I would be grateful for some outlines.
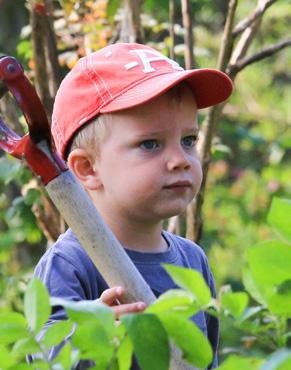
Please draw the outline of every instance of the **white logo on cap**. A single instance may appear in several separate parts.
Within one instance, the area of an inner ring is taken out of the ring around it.
[[[153,72],[157,70],[152,67],[151,62],[158,61],[164,61],[171,65],[173,69],[179,70],[183,70],[183,69],[178,63],[173,60],[153,50],[143,49],[134,49],[136,50],[131,50],[130,53],[136,53],[141,60],[143,64],[144,67],[143,72],[146,73]],[[139,63],[135,61],[128,63],[124,66],[127,70],[128,70],[133,68],[139,65]],[[154,57],[150,57],[146,54],[150,54],[155,55]]]

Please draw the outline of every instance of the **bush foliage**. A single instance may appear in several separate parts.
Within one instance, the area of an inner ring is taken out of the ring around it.
[[[269,223],[273,228],[277,237],[248,248],[246,252],[246,262],[243,275],[244,291],[232,291],[230,286],[221,288],[217,299],[213,299],[203,278],[198,272],[177,266],[165,265],[166,270],[181,289],[168,291],[162,295],[142,313],[123,315],[117,325],[112,310],[98,301],[85,301],[73,302],[58,298],[49,297],[47,290],[38,279],[32,279],[24,295],[24,314],[9,310],[3,311],[0,316],[0,361],[2,370],[41,369],[69,370],[82,359],[93,360],[96,365],[91,369],[113,369],[128,370],[131,364],[132,354],[134,354],[142,370],[165,370],[169,368],[170,340],[181,349],[185,360],[199,369],[205,369],[212,359],[212,351],[208,340],[188,317],[202,310],[219,317],[223,326],[227,323],[229,330],[243,333],[244,344],[237,354],[228,355],[220,366],[219,370],[291,370],[291,352],[288,348],[288,341],[291,335],[289,320],[291,316],[291,237],[289,227],[291,220],[291,201],[287,199],[274,198],[268,217]],[[43,334],[39,335],[48,320],[52,306],[62,306],[66,309],[68,320],[53,323]],[[49,359],[49,349],[58,344],[61,348],[55,359]],[[38,359],[29,365],[25,360],[28,354],[39,354]]]
[[[61,302],[49,298],[45,288],[35,279],[26,287],[32,273],[32,268],[46,247],[46,239],[37,223],[35,206],[43,207],[38,186],[28,169],[17,161],[1,153],[0,162],[0,369],[69,369],[82,358],[91,358],[96,361],[96,368],[129,369],[133,351],[142,368],[167,369],[169,358],[169,340],[174,340],[183,351],[185,359],[203,369],[211,360],[210,346],[197,329],[186,319],[198,310],[207,310],[221,319],[221,370],[291,370],[290,343],[291,271],[290,200],[291,188],[290,151],[291,145],[290,122],[290,73],[287,67],[291,61],[290,47],[279,54],[252,65],[238,75],[234,94],[226,107],[214,142],[204,209],[204,227],[201,245],[206,249],[219,289],[218,299],[211,301],[208,289],[197,274],[184,270],[165,267],[182,289],[165,293],[142,314],[123,317],[119,326],[115,325],[111,310],[95,302]],[[94,0],[90,1],[56,0],[55,26],[58,48],[58,55],[63,77],[82,55],[104,46],[115,37],[120,17],[120,0]],[[31,33],[26,5],[42,2],[19,0],[16,8],[14,2],[3,2],[0,14],[0,54],[12,54],[22,62],[30,78],[35,78],[35,65],[32,52]],[[194,25],[196,67],[215,67],[225,18],[226,1],[191,0]],[[168,55],[170,47],[167,1],[145,0],[143,10],[143,26],[145,33],[145,41]],[[283,39],[289,30],[291,5],[289,0],[276,1],[265,15],[253,49],[268,46]],[[62,304],[68,312],[68,321],[54,324],[40,340],[39,334],[54,304]],[[183,66],[184,38],[179,1],[175,1],[176,58]],[[255,8],[252,0],[238,2],[236,21],[243,19]],[[62,342],[67,336],[71,336],[54,360],[48,360],[48,349]],[[26,363],[26,354],[39,353],[43,356],[31,365]],[[23,130],[23,117],[19,111],[19,129]],[[201,110],[199,122],[204,120],[206,113]],[[265,213],[274,197],[268,218]],[[274,232],[266,225],[266,217]],[[188,284],[192,278],[195,286]]]

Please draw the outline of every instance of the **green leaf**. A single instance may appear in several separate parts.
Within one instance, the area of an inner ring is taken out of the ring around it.
[[[142,370],[168,370],[169,366],[169,358],[170,354],[168,336],[163,326],[158,318],[152,314],[145,313],[143,314],[137,314],[125,315],[121,317],[121,320],[124,324],[127,330],[129,336],[133,344],[134,352],[136,356],[138,363]]]
[[[13,355],[13,356],[21,358],[26,355],[37,353],[41,352],[40,351],[40,347],[39,345],[34,338],[28,337],[29,338],[24,338],[17,341],[13,347],[12,351]]]
[[[118,362],[119,370],[129,370],[131,365],[132,360],[133,348],[132,342],[128,336],[125,336],[122,341],[118,349],[117,354],[117,358]]]
[[[17,53],[21,56],[28,60],[33,58],[33,53],[32,49],[31,40],[23,39],[18,44],[16,50],[17,48]]]
[[[253,277],[251,272],[249,268],[245,267],[242,272],[242,278],[244,286],[248,293],[258,302],[264,306],[267,306],[267,302],[266,301],[260,292],[259,288],[256,284]]]
[[[280,241],[276,240],[273,240],[261,243],[247,250],[247,260],[252,278],[260,294],[266,302],[268,307],[273,313],[282,314],[291,314],[291,294],[290,289],[286,292],[282,290],[282,285],[291,280],[291,246]]]
[[[15,342],[17,340],[27,336],[28,335],[27,328],[27,323],[23,315],[17,313],[11,312],[7,312],[9,313],[4,313],[0,314],[0,343],[7,344]]]
[[[288,358],[281,362],[279,366],[275,369],[278,370],[288,370],[286,369],[290,370],[291,368],[291,356],[288,357]]]
[[[46,348],[50,348],[57,345],[69,335],[72,330],[72,325],[73,325],[71,321],[59,321],[53,324],[54,325],[49,326],[42,339],[41,340],[42,345],[46,347]]]
[[[221,366],[219,366],[217,370],[262,370],[260,366],[261,366],[262,360],[260,360],[256,358],[246,358],[240,357],[236,355],[231,355],[225,360]]]
[[[87,321],[82,324],[79,324],[76,328],[76,330],[72,337],[72,344],[79,349],[81,358],[94,360],[98,362],[98,364],[106,367],[112,359],[114,351],[114,344],[111,337],[107,333],[105,329],[99,321],[95,320],[96,321]]]
[[[246,309],[240,319],[241,323],[242,322],[252,317],[263,310],[265,308],[262,306],[256,306],[254,307],[250,307]]]
[[[291,351],[286,349],[282,349],[273,353],[262,367],[261,370],[286,370],[291,369]]]
[[[71,369],[73,364],[71,359],[72,347],[70,343],[68,341],[61,349],[57,356],[54,360],[53,362],[54,366],[53,365],[54,370],[55,368],[57,369],[56,365],[61,365],[63,369]]]
[[[237,319],[241,317],[247,306],[248,302],[248,295],[244,292],[228,292],[224,294],[223,294],[221,298],[222,309],[223,308],[229,311],[229,313]]]
[[[285,281],[284,281],[276,286],[274,286],[274,290],[275,294],[272,294],[269,298],[269,306],[272,311],[279,314],[291,314],[291,280],[289,279]]]
[[[5,157],[1,157],[0,160],[0,181],[5,183],[4,184],[6,185],[14,179],[17,175],[21,166],[21,162],[17,160],[10,158]]]
[[[26,194],[25,193],[24,202],[25,204],[31,206],[36,203],[40,196],[40,194],[39,190],[31,188],[31,190],[30,188]]]
[[[202,332],[191,320],[181,317],[177,314],[173,313],[166,313],[160,317],[160,319],[168,334],[172,338],[176,344],[183,352],[183,358],[190,363],[195,366],[199,368],[206,368],[211,362],[213,357],[211,345],[206,337]]]
[[[34,362],[34,366],[32,365],[30,365],[24,362],[20,363],[18,362],[17,364],[10,367],[9,368],[8,370],[36,370],[34,369],[41,370],[49,370],[48,365],[47,366],[46,368],[42,367],[39,367],[37,363]]]
[[[178,312],[184,316],[189,317],[197,313],[199,309],[193,298],[192,294],[186,291],[179,289],[175,289],[167,291],[163,294],[152,304],[145,311],[149,313],[161,314],[171,311]]]
[[[60,298],[51,298],[50,302],[53,305],[59,305],[64,307],[70,319],[74,322],[78,324],[83,324],[86,322],[96,321],[97,320],[104,329],[109,337],[112,338],[114,337],[116,331],[115,322],[115,317],[112,309],[107,306],[103,304],[98,300],[90,301],[86,300],[80,301],[71,301]]]
[[[29,284],[26,292],[24,298],[24,312],[30,328],[35,334],[42,328],[47,321],[51,312],[51,308],[49,302],[49,295],[46,288],[39,279],[33,279]]]
[[[0,250],[6,249],[10,249],[12,246],[18,242],[19,242],[19,238],[17,237],[20,235],[15,235],[15,230],[11,229],[8,229],[3,236],[3,234],[1,234],[0,243]],[[20,239],[25,239],[23,238],[22,238]]]
[[[14,364],[15,364],[15,358],[14,360],[11,354],[10,351],[7,350],[7,348],[1,345],[0,346],[0,362],[1,370],[6,370]]]
[[[37,359],[39,360],[33,360],[33,365],[31,366],[33,370],[50,370],[52,369],[49,363],[48,363],[44,360]],[[53,370],[57,370],[59,369],[55,369]],[[19,369],[14,369],[17,370]]]
[[[107,6],[107,12],[109,20],[113,20],[115,15],[121,4],[120,0],[109,0]]]
[[[277,292],[280,294],[287,294],[291,293],[291,279],[287,280],[280,284],[275,288],[277,288]]]
[[[165,264],[163,266],[170,275],[177,285],[193,294],[193,295],[197,301],[197,304],[201,307],[206,307],[210,303],[211,299],[211,295],[210,290],[204,279],[201,274],[197,271],[192,269],[188,269],[183,267]]]
[[[290,199],[275,198],[274,197],[272,201],[271,207],[268,216],[268,221],[271,226],[277,231],[280,236],[284,238],[287,242],[291,244],[291,201]]]
[[[112,358],[114,351],[114,346],[113,341],[116,331],[114,312],[107,306],[103,304],[98,300],[90,301],[80,301],[76,302],[58,298],[51,298],[51,304],[64,307],[70,319],[74,322],[78,324],[75,332],[72,337],[72,342],[80,351],[81,358],[95,360],[100,368],[107,367]]]

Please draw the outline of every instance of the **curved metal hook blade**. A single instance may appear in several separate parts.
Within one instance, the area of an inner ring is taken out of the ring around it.
[[[18,158],[21,158],[23,154],[21,148],[21,146],[22,138],[9,128],[0,117],[0,148],[4,150],[6,152]]]
[[[47,118],[46,114],[38,96],[34,88],[24,74],[22,66],[14,57],[8,56],[0,57],[0,78],[2,89],[0,86],[0,96],[4,89],[3,85],[13,94],[25,117],[29,128],[29,134],[33,142],[37,143],[44,139],[51,143],[50,127]]]

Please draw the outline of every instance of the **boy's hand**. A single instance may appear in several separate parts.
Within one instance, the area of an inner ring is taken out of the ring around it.
[[[118,319],[120,315],[124,314],[141,312],[145,310],[146,306],[147,305],[143,302],[137,302],[133,303],[125,304],[120,303],[120,299],[121,299],[124,293],[124,289],[121,287],[113,287],[115,288],[110,288],[105,290],[101,295],[99,299],[103,303],[111,307],[113,310],[115,314],[116,319]]]

